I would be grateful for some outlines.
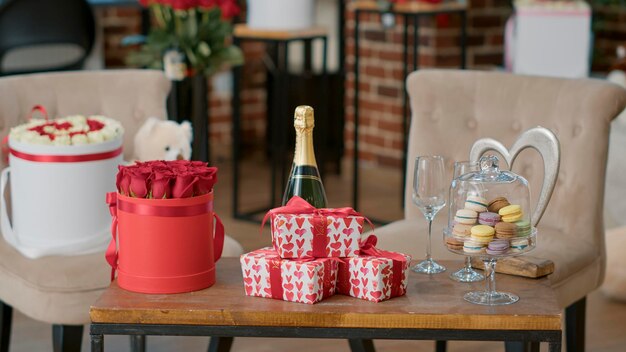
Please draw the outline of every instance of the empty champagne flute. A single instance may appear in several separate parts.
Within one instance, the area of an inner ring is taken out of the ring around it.
[[[446,200],[446,194],[448,190],[448,183],[445,177],[445,169],[443,156],[418,156],[415,161],[412,199],[415,204],[423,214],[428,222],[428,239],[426,253],[426,259],[414,266],[412,270],[419,273],[428,274],[434,274],[443,272],[447,269],[433,260],[431,256],[431,244],[432,222],[437,213],[445,206]]]
[[[468,283],[469,282],[475,282],[484,280],[484,276],[472,268],[471,263],[471,257],[467,256],[465,258],[465,266],[461,269],[450,274],[450,278],[456,281]],[[460,161],[454,163],[454,169],[453,178],[450,190],[452,191],[457,178],[462,175],[471,172],[480,172],[480,166],[478,162],[472,163],[468,161]],[[455,195],[450,194],[450,198]]]

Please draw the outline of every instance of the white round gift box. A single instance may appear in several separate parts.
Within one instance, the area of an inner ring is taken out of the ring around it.
[[[314,23],[315,11],[315,0],[248,0],[247,15],[247,26],[253,29],[268,30],[297,30],[306,29],[312,27]]]
[[[48,255],[81,255],[104,250],[109,243],[111,218],[105,200],[106,193],[116,191],[115,183],[118,165],[123,162],[122,147],[122,135],[116,139],[96,144],[65,146],[58,146],[20,143],[9,138],[9,147],[11,151],[9,158],[10,167],[5,168],[0,176],[1,198],[0,223],[4,239],[28,258],[36,258]],[[10,178],[12,220],[9,220],[5,197],[5,188]],[[57,162],[49,162],[51,158]],[[58,162],[60,158],[65,162]]]

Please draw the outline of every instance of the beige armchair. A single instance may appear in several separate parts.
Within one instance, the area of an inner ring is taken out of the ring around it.
[[[626,107],[626,92],[623,88],[598,80],[576,80],[520,76],[502,73],[438,70],[421,70],[410,75],[407,80],[412,112],[408,151],[408,166],[405,199],[405,219],[377,229],[380,248],[409,252],[416,260],[423,257],[427,236],[425,219],[411,201],[413,160],[419,155],[443,155],[447,160],[450,179],[453,161],[468,160],[471,145],[479,138],[492,137],[509,147],[521,132],[538,125],[552,129],[560,139],[562,153],[560,172],[554,193],[539,226],[538,245],[531,255],[553,260],[557,270],[549,277],[562,307],[566,309],[567,351],[584,351],[585,296],[602,284],[605,268],[605,253],[603,211],[604,186],[610,121]],[[537,154],[530,150],[521,153],[513,169],[527,178],[531,186],[531,202],[535,202],[543,178],[542,162]],[[433,225],[433,259],[462,259],[444,248],[441,235],[447,218],[447,207],[440,211]],[[449,273],[459,268],[448,268]]]
[[[160,71],[136,70],[120,70],[116,71],[91,71],[13,76],[0,79],[0,120],[1,136],[6,136],[11,127],[23,122],[31,107],[37,104],[45,106],[51,116],[62,116],[72,114],[101,114],[120,120],[125,127],[124,148],[125,160],[130,160],[133,154],[133,136],[146,118],[152,116],[164,119],[166,115],[166,99],[171,85]],[[0,342],[0,352],[8,351],[12,306],[33,319],[52,324],[55,351],[68,350],[79,350],[82,336],[83,324],[89,323],[89,307],[109,284],[110,268],[104,259],[104,253],[78,256],[51,256],[34,260],[25,258],[0,237],[0,304],[2,319]],[[230,238],[224,251],[224,256],[241,255],[241,247]]]

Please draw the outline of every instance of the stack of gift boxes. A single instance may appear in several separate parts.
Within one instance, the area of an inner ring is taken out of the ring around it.
[[[242,255],[241,261],[245,291],[247,295],[277,299],[294,302],[313,304],[336,293],[376,302],[403,295],[406,291],[407,283],[407,272],[411,258],[405,254],[381,250],[375,247],[377,237],[370,235],[365,242],[361,240],[365,218],[350,208],[330,209],[317,209],[299,197],[294,197],[284,207],[272,209],[266,216],[266,220],[270,217],[273,247],[264,248]]]

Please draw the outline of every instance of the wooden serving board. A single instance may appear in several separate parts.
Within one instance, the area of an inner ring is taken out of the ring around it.
[[[530,278],[539,278],[550,274],[554,272],[555,264],[551,260],[525,255],[524,256],[503,258],[499,259],[496,268],[496,272]],[[479,269],[484,269],[484,264],[479,258],[473,257],[471,261],[472,267]]]

